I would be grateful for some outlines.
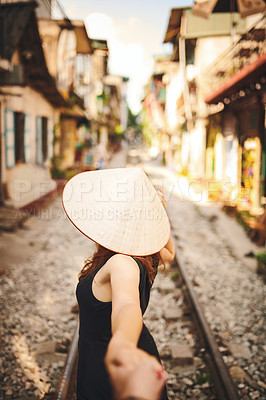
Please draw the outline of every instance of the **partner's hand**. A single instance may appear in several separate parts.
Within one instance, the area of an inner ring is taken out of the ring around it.
[[[166,382],[167,376],[161,365],[156,358],[151,356],[137,347],[125,346],[118,351],[116,356],[109,358],[110,354],[106,356],[105,361],[116,400],[125,399],[131,396],[143,398],[150,400],[159,400],[163,388]]]

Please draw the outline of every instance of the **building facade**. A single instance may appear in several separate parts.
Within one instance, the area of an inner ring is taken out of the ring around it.
[[[258,214],[265,201],[265,112],[266,52],[265,17],[261,17],[249,31],[232,47],[228,49],[224,56],[211,65],[205,73],[216,83],[208,86],[205,101],[209,108],[216,107],[222,109],[214,115],[220,119],[220,127],[221,155],[223,162],[222,167],[223,175],[219,178],[224,181],[222,192],[224,199],[236,203],[239,209],[248,210]],[[218,140],[213,137],[213,141],[206,145],[211,155],[212,145]],[[215,153],[210,159],[215,160]]]
[[[53,129],[59,118],[59,108],[65,105],[65,101],[57,89],[56,85],[47,68],[39,34],[35,12],[35,3],[14,3],[0,5],[0,13],[3,21],[1,57],[0,64],[0,104],[1,110],[0,115],[1,133],[1,199],[8,199],[17,207],[21,208],[56,189],[56,183],[51,179],[50,170],[51,162],[53,155]]]

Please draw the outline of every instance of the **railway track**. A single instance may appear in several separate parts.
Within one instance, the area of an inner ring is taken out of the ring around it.
[[[54,400],[74,400],[76,397],[76,375],[77,367],[78,345],[78,338],[79,332],[78,334],[79,327],[77,326],[70,346],[65,364],[60,377],[57,388],[56,393]]]
[[[237,388],[231,376],[228,368],[224,362],[221,352],[205,317],[192,284],[180,255],[177,252],[176,257],[176,262],[185,286],[185,293],[193,315],[197,325],[197,329],[206,350],[205,357],[211,371],[217,394],[217,398],[221,400],[238,400],[240,399]]]
[[[178,254],[176,257],[176,264],[183,282],[183,289],[185,293],[187,301],[190,307],[194,322],[196,323],[196,329],[201,341],[201,346],[204,346],[205,350],[204,357],[208,364],[208,367],[211,372],[211,378],[215,386],[216,398],[220,400],[238,400],[240,399],[237,388],[230,375],[228,368],[224,362],[222,355],[219,350],[218,346],[204,315],[196,295],[181,258]],[[73,400],[76,398],[75,391],[75,381],[77,362],[78,327],[77,327],[69,350],[65,365],[60,378],[54,400]]]
[[[201,344],[205,348],[204,357],[207,362],[209,370],[211,371],[211,378],[215,386],[216,398],[220,400],[238,400],[240,399],[237,387],[230,375],[229,370],[224,361],[218,345],[203,312],[194,289],[181,257],[177,252],[174,262],[180,274],[183,283],[182,287],[193,318],[197,333],[200,339]],[[78,327],[77,327],[69,350],[65,365],[60,378],[54,400],[73,400],[76,398],[75,391],[75,380],[77,365],[78,335]],[[139,158],[132,153],[130,157],[128,156],[128,162],[135,166],[139,163]]]

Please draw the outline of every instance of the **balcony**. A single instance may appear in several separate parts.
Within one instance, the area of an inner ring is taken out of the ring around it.
[[[204,98],[216,89],[223,85],[228,79],[244,67],[256,61],[261,55],[266,53],[266,31],[265,33],[266,16],[263,16],[251,29],[238,40],[235,45],[231,47],[219,56],[202,74]]]

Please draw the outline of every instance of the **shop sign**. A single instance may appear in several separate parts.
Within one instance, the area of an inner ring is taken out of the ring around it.
[[[256,142],[253,140],[246,140],[244,143],[244,147],[247,151],[248,150],[256,149]]]

